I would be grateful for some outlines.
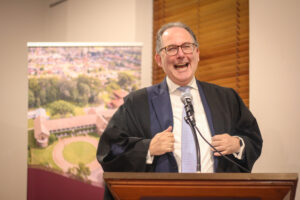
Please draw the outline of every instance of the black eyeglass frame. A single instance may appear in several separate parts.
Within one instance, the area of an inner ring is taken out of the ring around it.
[[[188,54],[192,53],[192,52],[196,49],[194,48],[199,46],[195,43],[186,42],[180,45],[170,45],[163,47],[159,50],[159,54],[162,50],[165,50],[166,54],[170,56],[173,56],[178,54],[179,48],[180,47],[183,53]],[[182,47],[185,45],[191,45],[193,49],[192,50],[191,52],[186,53],[183,49]],[[169,54],[167,50],[167,48],[171,48],[169,47],[176,47],[176,53],[174,54]]]

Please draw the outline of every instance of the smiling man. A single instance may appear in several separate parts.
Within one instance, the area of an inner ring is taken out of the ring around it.
[[[196,71],[199,60],[199,52],[197,43],[189,32],[185,29],[181,27],[171,27],[159,34],[157,41],[158,42],[157,53],[155,56],[156,61],[159,66],[163,68],[164,71],[171,80],[176,84],[180,86],[184,86],[188,84],[192,79]]]
[[[100,139],[96,157],[105,171],[130,172],[196,172],[196,163],[189,160],[189,156],[200,160],[201,172],[250,172],[255,162],[260,155],[262,146],[262,138],[256,120],[235,91],[230,88],[226,88],[196,80],[195,75],[200,57],[197,39],[189,27],[179,22],[165,24],[158,32],[156,38],[156,52],[155,59],[158,65],[164,70],[166,77],[162,83],[130,93],[125,99],[123,104],[112,118]],[[186,144],[186,132],[184,128],[186,122],[183,119],[184,108],[181,100],[183,88],[192,97],[195,122],[206,141],[204,141],[199,135],[197,139],[200,147],[200,154],[198,155],[191,150],[186,159],[185,150],[196,145],[193,141]],[[234,164],[223,157],[216,150],[229,157],[239,164]]]

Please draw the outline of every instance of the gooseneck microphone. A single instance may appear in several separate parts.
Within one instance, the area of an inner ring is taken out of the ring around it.
[[[197,137],[196,130],[203,140],[216,152],[224,158],[240,168],[241,169],[249,173],[250,171],[239,164],[233,160],[228,157],[228,156],[223,154],[210,144],[205,138],[199,130],[196,125],[193,106],[192,101],[192,96],[191,94],[186,92],[181,97],[181,101],[183,102],[185,111],[186,111],[186,117],[184,118],[185,120],[189,125],[192,131],[194,138],[196,148],[197,158],[197,172],[200,172],[201,170],[200,148],[199,143]]]
[[[198,140],[196,131],[195,130],[196,120],[195,122],[194,111],[192,101],[192,96],[189,92],[185,92],[181,97],[181,101],[183,102],[186,115],[184,118],[186,122],[190,127],[192,132],[195,144],[197,160],[197,167],[196,169],[199,174],[201,171],[201,159],[200,148]]]
[[[192,101],[192,95],[189,93],[185,92],[181,97],[181,101],[182,101],[184,105],[184,110],[185,108],[187,118],[190,118],[191,121],[193,126],[197,125],[196,124],[194,115],[194,111]]]

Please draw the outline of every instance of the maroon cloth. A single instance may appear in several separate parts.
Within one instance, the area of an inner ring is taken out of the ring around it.
[[[51,172],[41,169],[28,167],[27,193],[27,200],[66,200],[70,199],[75,200],[102,200],[104,192],[104,187],[96,186],[89,184],[76,180]]]

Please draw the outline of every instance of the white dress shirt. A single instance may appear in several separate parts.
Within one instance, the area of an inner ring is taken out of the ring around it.
[[[175,138],[174,151],[174,155],[177,162],[179,172],[181,172],[181,136],[182,120],[183,104],[181,101],[181,92],[177,89],[181,86],[174,84],[168,77],[166,79],[169,91],[173,116],[173,133]],[[196,125],[202,134],[208,142],[211,142],[211,134],[201,99],[199,93],[195,78],[193,78],[191,82],[187,85],[190,86],[190,92],[193,98],[193,101],[195,117]],[[199,134],[197,134],[198,141],[200,146],[201,162],[201,172],[208,172],[213,173],[213,155],[209,145],[201,138]]]
[[[181,87],[173,82],[167,77],[166,79],[169,91],[171,104],[173,115],[173,129],[172,131],[174,135],[175,140],[173,153],[177,163],[178,167],[178,171],[181,172],[181,138],[182,120],[183,104],[181,101],[181,91],[177,88]],[[190,92],[193,98],[194,112],[195,117],[196,125],[201,133],[208,142],[211,143],[211,133],[206,116],[202,102],[200,96],[197,84],[194,77],[188,85],[190,88]],[[201,173],[210,173],[214,172],[214,164],[213,153],[210,147],[201,137],[197,132],[197,138],[200,146],[201,162]],[[234,154],[235,158],[241,159],[244,148],[244,141],[240,138],[243,144],[239,152]],[[153,156],[150,156],[149,150],[148,153],[146,163],[151,164],[153,160]]]

